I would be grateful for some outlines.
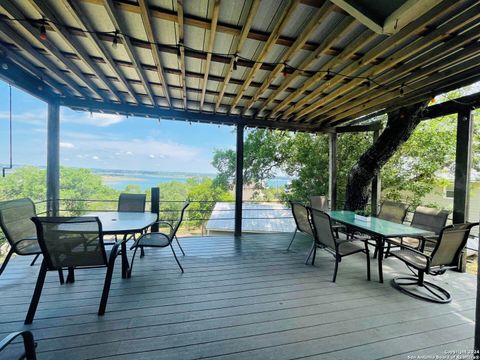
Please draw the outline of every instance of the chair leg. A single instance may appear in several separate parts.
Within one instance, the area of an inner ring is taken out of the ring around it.
[[[59,277],[59,281],[62,286],[65,282],[63,272],[60,268],[58,271]]]
[[[176,261],[181,270],[182,273],[184,273],[184,270],[179,261],[174,250],[172,245],[171,244],[170,242],[170,247]]]
[[[33,266],[38,258],[40,254],[37,254],[32,261],[30,265],[31,266]]]
[[[335,257],[335,266],[332,282],[336,282],[336,278],[338,270],[338,266],[340,259],[340,258],[337,254]]]
[[[296,228],[291,240],[286,250],[289,251],[290,248],[294,240],[298,229]]]
[[[316,252],[317,248],[316,244],[314,242],[313,248],[313,252],[311,265],[314,266],[316,256]]]
[[[185,255],[184,251],[180,244],[176,235],[175,234],[175,239],[177,244],[181,251],[183,255],[184,257]]]
[[[110,288],[114,267],[114,261],[112,261],[107,268],[107,270],[103,289],[102,294],[101,301],[99,306],[98,315],[100,316],[104,315],[107,303]]]
[[[11,247],[5,258],[0,269],[0,275],[1,275],[6,267],[6,266],[9,261],[9,260],[14,252],[12,248]]]
[[[305,265],[306,263],[307,265],[310,258],[311,257],[314,250],[315,244],[315,242],[313,242],[307,257],[305,261]]]
[[[142,259],[145,255],[144,249],[142,245],[140,248],[141,250],[140,256]]]
[[[27,325],[32,323],[34,318],[39,301],[45,280],[46,275],[47,271],[47,267],[45,261],[42,261],[42,263],[33,295],[31,301],[27,314],[26,318],[24,323]]]
[[[73,267],[69,267],[68,269],[68,273],[66,281],[68,283],[73,283],[75,282],[74,269]]]
[[[127,274],[127,278],[130,278],[131,276],[132,271],[133,269],[133,265],[136,254],[138,247],[135,247],[135,248],[132,258],[130,265],[130,267]],[[143,250],[143,247],[142,248]]]
[[[367,242],[365,242],[365,250],[367,262],[367,280],[370,281],[371,279],[370,261],[369,251]]]

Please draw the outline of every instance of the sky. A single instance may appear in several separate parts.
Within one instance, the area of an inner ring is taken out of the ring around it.
[[[108,169],[216,173],[215,168],[211,165],[214,149],[235,148],[235,134],[234,127],[192,123],[181,121],[149,119],[97,113],[77,112],[62,106],[60,117],[60,159],[62,166]],[[47,116],[47,104],[40,100],[12,86],[13,152],[13,164],[18,165],[27,165],[46,166]],[[9,85],[0,80],[0,164],[9,164]]]

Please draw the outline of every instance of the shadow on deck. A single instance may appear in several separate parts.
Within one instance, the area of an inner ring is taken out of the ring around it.
[[[473,349],[474,320],[476,279],[473,275],[451,272],[435,280],[452,293],[454,300],[449,304],[431,304],[414,299],[400,293],[390,286],[390,278],[409,271],[397,260],[390,258],[384,261],[385,284],[377,283],[376,261],[372,261],[372,282],[367,282],[365,260],[362,253],[345,258],[340,265],[336,284],[331,282],[334,264],[333,257],[322,251],[317,252],[316,266],[303,265],[311,241],[299,235],[289,252],[285,252],[291,234],[244,235],[241,240],[229,236],[180,238],[187,255],[180,259],[186,271],[181,274],[168,249],[158,250],[147,249],[145,259],[137,258],[131,279],[121,279],[118,260],[105,316],[96,316],[104,277],[105,269],[76,271],[76,283],[59,286],[56,272],[49,272],[35,320],[31,326],[24,326],[23,322],[33,290],[39,266],[28,267],[30,257],[16,257],[0,278],[0,336],[24,328],[31,329],[38,343],[38,359],[187,359],[210,358],[233,359],[289,359],[305,357],[323,359],[405,359],[413,355],[433,356]],[[14,348],[0,354],[1,359],[9,359]]]

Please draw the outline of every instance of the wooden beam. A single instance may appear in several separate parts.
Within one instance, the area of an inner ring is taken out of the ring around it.
[[[256,73],[260,68],[262,63],[265,59],[278,38],[280,37],[281,32],[287,24],[289,19],[293,16],[294,10],[299,3],[299,0],[289,0],[275,26],[269,38],[265,44],[256,60],[255,64],[249,72],[243,84],[237,92],[238,94],[236,98],[232,102],[229,112],[230,113],[233,111],[240,101],[244,93],[249,86],[253,79]]]
[[[160,54],[156,39],[151,22],[151,17],[150,10],[145,0],[139,0],[139,4],[141,9],[141,14],[142,20],[148,40],[151,44],[152,54],[157,70],[158,77],[162,85],[164,94],[170,107],[172,106],[170,95],[160,56]]]
[[[149,83],[145,73],[141,65],[140,61],[138,57],[135,53],[130,39],[129,37],[121,36],[122,41],[125,49],[139,77],[140,78],[153,106],[157,106],[157,105],[153,91]],[[108,14],[110,20],[118,31],[123,34],[127,33],[124,24],[118,20],[117,12],[115,8],[113,0],[103,0],[103,3]]]
[[[259,98],[261,95],[284,69],[286,63],[287,65],[303,46],[305,44],[312,33],[327,17],[333,10],[334,6],[329,1],[325,1],[322,7],[318,9],[307,25],[304,26],[300,35],[292,45],[280,58],[277,62],[279,62],[268,76],[266,80],[263,81],[263,85],[257,90],[250,101],[248,101],[244,107],[244,112],[248,110]],[[292,76],[291,74],[286,76]]]
[[[121,102],[123,100],[115,86],[111,82],[105,75],[97,63],[93,61],[81,42],[79,41],[66,30],[64,26],[57,25],[62,23],[62,19],[59,19],[49,5],[42,1],[38,0],[28,0],[32,7],[50,21],[49,23],[60,38],[69,45],[72,50],[77,54],[82,61],[88,65],[93,72],[104,84],[112,94],[115,100]]]
[[[373,19],[370,14],[369,14],[364,11],[359,7],[352,5],[352,2],[345,0],[329,0],[336,5],[356,19],[361,23],[371,30],[378,34],[383,34],[383,23],[378,22],[378,21]]]
[[[368,132],[372,131],[374,132],[378,132],[382,129],[383,125],[380,121],[365,125],[353,125],[347,126],[337,127],[333,129],[333,132],[338,133],[343,133],[362,132]]]
[[[55,57],[61,62],[67,66],[69,70],[73,72],[95,95],[105,101],[109,101],[109,97],[104,94],[105,89],[99,89],[95,83],[90,79],[84,76],[83,75],[81,69],[72,61],[64,56],[55,44],[47,36],[46,40],[42,41],[42,45]],[[2,8],[12,17],[18,19],[24,18],[26,16],[9,0],[1,1]],[[40,35],[40,29],[27,22],[15,22],[15,25],[24,29],[32,36],[38,39]]]
[[[397,32],[404,27],[409,23],[415,19],[439,4],[443,0],[424,0],[420,1],[416,0],[408,0],[401,6],[386,18],[383,25],[382,33],[387,34],[393,34]]]
[[[211,24],[209,40],[207,50],[207,57],[204,68],[204,77],[202,83],[202,90],[200,104],[200,111],[203,111],[203,107],[204,103],[210,68],[211,58],[212,60],[212,54],[214,47],[215,38],[218,19],[220,11],[220,0],[215,0],[214,4],[212,17]]]
[[[236,46],[235,54],[239,54],[241,51],[251,27],[254,18],[257,13],[258,8],[260,4],[260,0],[253,0],[250,8],[249,13],[240,33]],[[227,86],[231,79],[237,59],[236,58],[232,58],[228,66],[224,80],[216,102],[215,108],[215,112],[217,112],[221,104],[222,99],[225,93]]]
[[[181,73],[180,80],[181,80],[181,84],[183,91],[183,99],[184,109],[187,110],[188,106],[187,102],[188,102],[186,79],[185,53],[185,50],[183,46],[184,42],[184,17],[183,4],[183,0],[177,0],[177,17],[178,21],[177,26],[178,24],[179,48],[180,55],[179,58],[179,65]]]
[[[337,210],[337,133],[329,133],[329,167],[328,171],[329,177],[329,187],[328,187],[330,203],[330,210]]]
[[[244,165],[244,124],[238,124],[236,134],[236,161],[235,184],[235,219],[234,236],[238,237],[242,235],[242,219],[243,197],[243,187]]]
[[[422,116],[422,120],[433,119],[442,116],[444,116],[465,111],[465,107],[467,106],[473,109],[480,107],[480,92],[473,94],[438,104],[430,106],[423,112]]]
[[[342,74],[349,75],[355,74],[365,77],[373,77],[409,58],[427,48],[434,45],[435,41],[442,41],[452,33],[464,27],[468,29],[468,24],[475,25],[480,17],[480,5],[478,5],[467,11],[466,11],[417,41],[415,41],[397,51],[386,60],[379,65],[371,68],[363,67],[363,71],[359,74],[359,68],[357,64],[353,64],[342,70]],[[329,85],[322,85],[310,94],[307,98],[319,98],[321,99],[302,109],[298,109],[298,104],[306,105],[305,98],[298,102],[295,107],[290,108],[284,115],[295,113],[296,118],[301,118],[314,111],[332,99],[341,95],[365,81],[366,79],[356,78],[328,93],[328,95],[322,96],[322,92],[327,88],[342,82],[344,76],[335,76],[334,79],[329,80]],[[413,22],[400,31],[383,42],[378,46],[382,45],[398,35],[400,38],[404,37],[404,30],[411,35],[421,30],[421,26],[430,23],[447,10],[440,7]],[[369,59],[378,51],[377,46],[364,56]],[[372,60],[361,63],[362,65],[367,64]],[[398,46],[398,43],[392,45]]]
[[[340,38],[350,32],[352,28],[356,26],[354,18],[347,17],[323,40],[316,50],[311,53],[298,67],[300,69],[306,69],[315,61],[331,46]],[[289,85],[299,76],[304,76],[304,72],[300,70],[295,70],[293,73],[288,75],[279,86],[278,89],[272,92],[268,99],[255,109],[257,115],[266,107],[273,103],[276,97],[286,90],[287,90]],[[372,36],[371,32],[367,29],[366,33]]]
[[[371,213],[374,217],[378,214],[380,202],[381,200],[381,169],[380,169],[377,174],[373,177],[371,187]],[[373,142],[374,144],[377,140],[380,134],[380,130],[375,130],[373,133]]]
[[[47,191],[46,195],[47,205],[47,212],[49,216],[58,216],[60,192],[60,115],[58,102],[48,102],[48,115],[47,138]]]
[[[115,60],[110,53],[110,51],[100,38],[94,31],[94,26],[83,12],[83,11],[77,0],[63,0],[63,6],[70,11],[69,12],[78,24],[86,30],[85,34],[96,47],[100,54],[102,54],[102,59],[110,68],[117,78],[126,88],[129,96],[131,96],[137,104],[141,104],[141,101],[132,87],[130,83],[124,75],[123,72],[118,69],[118,61]],[[99,62],[97,58],[92,58],[92,60]]]

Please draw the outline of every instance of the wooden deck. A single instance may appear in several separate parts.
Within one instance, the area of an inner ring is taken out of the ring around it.
[[[384,262],[385,284],[377,283],[376,261],[372,261],[372,282],[367,282],[365,260],[361,253],[345,258],[340,265],[337,283],[331,283],[334,262],[332,256],[320,251],[314,268],[303,263],[310,241],[299,236],[289,252],[285,251],[290,238],[289,234],[270,234],[266,235],[248,235],[239,240],[229,237],[202,237],[180,238],[187,255],[181,259],[186,272],[181,274],[168,249],[148,250],[145,258],[137,259],[131,279],[121,279],[118,265],[113,281],[106,313],[103,317],[96,316],[105,269],[76,271],[76,283],[60,286],[55,272],[49,273],[34,323],[24,327],[23,322],[40,265],[29,267],[30,258],[16,257],[0,278],[0,336],[24,328],[33,330],[38,346],[38,359],[188,359],[209,358],[232,359],[290,359],[305,358],[358,360],[363,359],[406,359],[412,355],[444,355],[448,352],[473,349],[475,293],[476,280],[472,275],[453,272],[434,280],[450,290],[455,300],[450,304],[432,304],[416,300],[400,293],[390,286],[389,280],[400,272],[407,273],[407,268],[391,257]],[[15,346],[0,354],[0,359],[10,359],[13,351],[18,350]]]

